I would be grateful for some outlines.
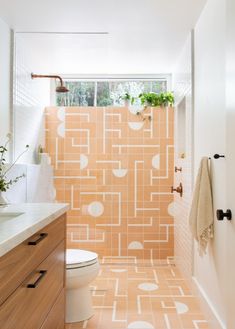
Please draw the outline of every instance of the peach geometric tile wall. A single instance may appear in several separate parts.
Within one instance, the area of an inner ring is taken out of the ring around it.
[[[174,108],[150,108],[146,111],[146,115],[151,115],[152,120],[142,120],[140,116],[132,113],[124,107],[50,107],[46,109],[46,148],[52,159],[58,201],[70,203],[71,208],[68,214],[68,246],[95,251],[101,256],[134,257],[141,259],[163,259],[173,256],[174,250],[174,223],[172,213],[173,196],[170,192],[170,187],[173,183],[174,145]]]

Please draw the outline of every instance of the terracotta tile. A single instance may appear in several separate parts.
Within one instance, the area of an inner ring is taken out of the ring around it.
[[[172,138],[165,140],[166,120],[166,112],[161,108],[148,109],[146,113],[152,113],[154,122],[159,129],[154,129],[153,134],[154,138],[150,138],[150,124],[145,124],[140,131],[131,130],[128,123],[138,121],[135,115],[131,114],[124,108],[93,108],[79,107],[65,108],[65,127],[66,131],[65,138],[58,137],[57,129],[61,122],[57,117],[57,107],[46,108],[47,149],[52,157],[52,162],[56,166],[56,160],[69,162],[58,162],[54,174],[59,177],[54,181],[57,189],[57,197],[58,201],[73,203],[73,208],[68,215],[68,222],[89,225],[90,230],[100,231],[99,224],[107,225],[104,229],[106,241],[101,246],[99,242],[79,244],[79,239],[84,239],[86,232],[80,234],[74,232],[78,241],[67,244],[91,248],[95,247],[102,255],[127,255],[143,259],[163,259],[173,253],[173,229],[171,228],[170,240],[167,245],[146,243],[143,250],[128,250],[127,247],[130,242],[139,239],[143,244],[143,233],[152,233],[162,239],[166,232],[160,224],[169,223],[167,208],[173,197],[163,194],[151,196],[152,192],[165,193],[173,183],[173,149],[169,149],[169,179],[153,179],[151,187],[151,172],[157,176],[166,174],[166,155],[167,145],[174,142]],[[102,216],[94,217],[89,214],[88,207],[94,201],[102,203],[104,207]],[[160,152],[160,171],[152,168],[152,158]],[[81,169],[84,164],[76,163],[70,161],[80,161],[82,154],[86,155],[88,163]],[[170,132],[172,130],[173,118],[173,111],[169,110],[168,115]],[[105,112],[106,128],[111,129],[120,129],[117,131],[106,131],[104,140],[103,121]],[[120,193],[122,205],[120,206],[112,192]],[[121,208],[121,224],[117,226],[118,213]],[[127,172],[117,171],[115,177],[113,169],[126,169]],[[135,161],[139,161],[137,168],[137,173],[135,173]],[[148,226],[152,216],[154,218],[153,225]],[[137,176],[138,185],[136,191],[134,184]],[[71,200],[71,189],[73,185],[73,196],[74,200]],[[121,244],[119,247],[119,234],[122,234]],[[150,209],[152,208],[161,208],[160,212]],[[56,148],[56,139],[58,143],[58,154]],[[157,222],[158,217],[161,216],[161,222]],[[128,227],[128,223],[137,225]],[[104,154],[104,144],[107,150]],[[93,236],[90,231],[89,238]],[[121,145],[119,148],[113,145]],[[83,195],[83,192],[91,193]],[[128,242],[127,236],[131,237]],[[87,132],[89,130],[89,141]],[[135,207],[143,209],[136,210]],[[96,192],[105,194],[95,194]]]

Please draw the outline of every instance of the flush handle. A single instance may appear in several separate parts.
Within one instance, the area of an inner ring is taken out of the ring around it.
[[[177,188],[173,188],[175,187],[171,186],[171,193],[176,192],[180,194],[180,197],[184,196],[183,195],[183,187],[181,182]]]
[[[230,209],[227,209],[226,213],[225,211],[224,213],[222,209],[218,209],[216,212],[217,218],[219,220],[224,220],[224,218],[227,218],[227,220],[231,220],[232,218],[232,213]]]

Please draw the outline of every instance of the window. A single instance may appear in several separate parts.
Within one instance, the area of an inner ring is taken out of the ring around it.
[[[121,97],[126,93],[128,93],[132,96],[136,98],[135,103],[138,104],[139,102],[138,95],[144,92],[152,92],[159,93],[167,91],[167,78],[159,79],[127,80],[128,79],[122,80],[111,79],[109,80],[90,80],[88,81],[76,79],[64,79],[65,85],[71,91],[66,94],[56,94],[56,106],[117,106],[123,105],[123,101]]]

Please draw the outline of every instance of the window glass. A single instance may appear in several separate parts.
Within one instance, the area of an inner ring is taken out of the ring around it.
[[[65,84],[69,91],[68,93],[57,93],[56,98],[56,104],[60,106],[94,106],[95,92],[95,82],[73,81],[65,81]]]
[[[111,98],[110,82],[106,81],[104,82],[97,82],[97,106],[108,106],[113,105],[113,101]]]
[[[122,97],[125,93],[129,93],[135,99],[133,104],[139,104],[140,100],[138,98],[139,94],[146,92],[152,92],[159,93],[167,91],[167,80],[156,80],[142,81],[138,80],[122,81],[115,80],[105,81],[89,81],[69,80],[65,80],[65,86],[69,89],[69,93],[57,93],[56,98],[56,106],[116,106],[125,104]]]

